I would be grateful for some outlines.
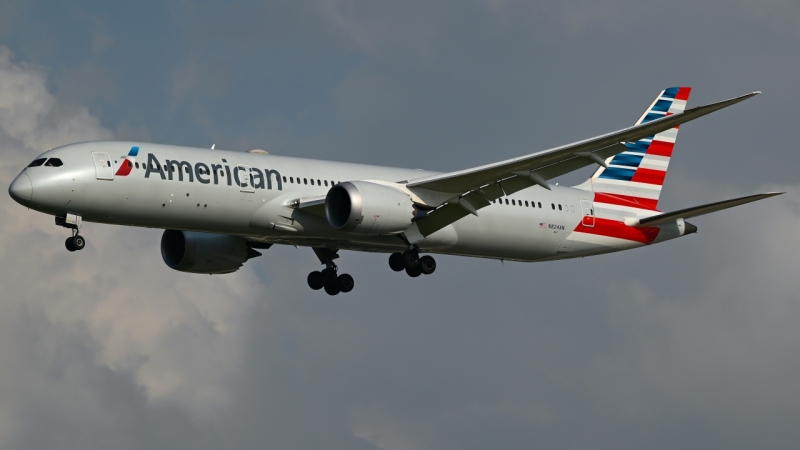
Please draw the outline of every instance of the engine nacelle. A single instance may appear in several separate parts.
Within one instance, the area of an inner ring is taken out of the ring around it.
[[[171,230],[164,230],[161,241],[161,251],[163,260],[170,268],[184,272],[210,274],[222,274],[236,272],[248,259],[262,255],[250,247],[245,239],[237,236],[226,235],[198,232]]]
[[[325,206],[326,216],[329,223],[333,228],[345,231],[368,234],[388,234],[401,232],[405,230],[411,225],[416,213],[414,204],[408,194],[400,190],[380,184],[365,181],[342,182],[329,190],[326,197]]]

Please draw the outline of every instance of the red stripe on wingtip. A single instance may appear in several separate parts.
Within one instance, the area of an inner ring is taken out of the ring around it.
[[[677,94],[676,95],[676,100],[688,100],[692,87],[680,87]]]
[[[651,143],[646,152],[646,154],[660,156],[671,157],[674,147],[674,143],[670,142],[656,141],[654,139]]]
[[[631,182],[637,182],[657,185],[662,186],[667,172],[663,171],[643,168],[638,168],[634,174]]]

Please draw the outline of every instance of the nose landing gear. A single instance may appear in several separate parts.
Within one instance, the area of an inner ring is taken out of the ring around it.
[[[79,230],[81,222],[81,217],[72,214],[68,214],[64,217],[55,217],[55,224],[72,230],[72,236],[65,241],[65,246],[68,251],[72,252],[84,249],[85,248],[86,242],[85,238],[79,234]]]
[[[341,293],[349,293],[354,287],[354,280],[352,276],[348,274],[338,274],[338,267],[332,260],[338,258],[335,250],[324,248],[313,248],[322,263],[326,265],[325,269],[321,271],[314,271],[309,274],[307,278],[307,282],[310,288],[314,290],[324,289],[327,294],[332,296]]]
[[[65,244],[66,248],[71,252],[82,250],[85,246],[86,242],[84,237],[79,235],[76,230],[75,234],[71,237],[67,238]]]

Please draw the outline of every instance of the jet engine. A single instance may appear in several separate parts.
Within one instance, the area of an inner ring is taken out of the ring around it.
[[[416,214],[416,209],[409,195],[402,191],[389,186],[365,181],[342,182],[330,189],[327,194],[325,202],[325,209],[327,220],[333,228],[345,231],[368,234],[390,234],[404,231],[412,224],[412,220]]]
[[[257,251],[253,249],[243,237],[199,232],[171,230],[164,230],[161,241],[161,251],[163,260],[170,268],[184,272],[210,274],[222,274],[236,272],[247,260],[262,255]]]

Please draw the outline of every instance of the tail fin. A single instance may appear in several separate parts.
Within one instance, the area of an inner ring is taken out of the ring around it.
[[[600,167],[590,179],[596,202],[620,204],[652,210],[656,209],[661,190],[677,136],[679,126],[638,141],[624,143],[628,150],[605,160],[608,168]],[[674,87],[663,90],[635,125],[639,125],[669,115],[684,111],[691,89],[690,87]]]

